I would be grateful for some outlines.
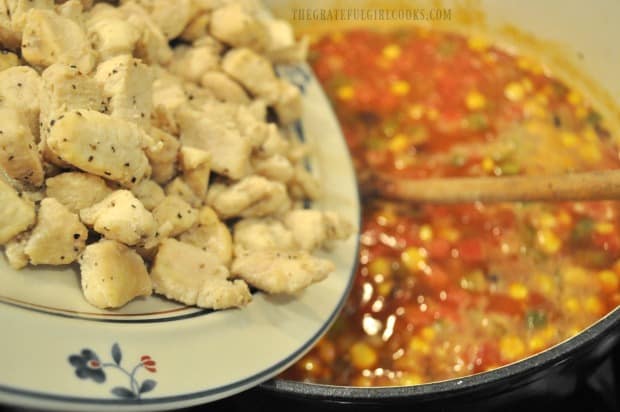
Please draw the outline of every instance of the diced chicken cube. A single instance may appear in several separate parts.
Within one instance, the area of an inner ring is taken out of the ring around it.
[[[159,183],[163,183],[167,182],[176,174],[177,160],[179,154],[180,144],[178,139],[166,132],[153,126],[150,130],[150,135],[154,143],[148,147],[145,152],[150,161],[152,168],[152,179]]]
[[[24,66],[16,66],[0,72],[0,104],[5,107],[10,107],[22,113],[26,119],[33,137],[38,141],[39,133],[39,124],[40,102],[39,100],[41,83],[41,79],[37,72],[30,67]]]
[[[87,246],[80,259],[81,283],[84,296],[89,303],[101,309],[122,307],[127,303],[137,297],[148,296],[152,295],[152,283],[142,259],[133,249],[113,240],[103,240]]]
[[[173,39],[179,36],[189,22],[193,15],[194,7],[192,0],[178,0],[174,1],[164,0],[130,0],[141,5],[149,15],[152,20],[162,32],[169,40]],[[120,3],[125,4],[130,2],[124,0]]]
[[[6,50],[0,50],[0,71],[6,70],[6,69],[20,65],[19,64],[19,60],[18,56],[14,53],[10,52]],[[1,27],[1,22],[0,26]],[[0,41],[1,44],[1,39]],[[0,37],[1,38],[1,34]]]
[[[300,91],[298,87],[283,80],[279,80],[278,85],[279,91],[277,99],[273,106],[278,118],[279,123],[283,125],[288,125],[298,120],[302,114],[302,100]]]
[[[100,61],[104,61],[115,56],[123,54],[132,54],[137,42],[140,37],[140,33],[136,27],[124,20],[123,13],[112,7],[106,4],[99,3],[91,12],[86,23],[87,33],[94,49],[98,52]]]
[[[201,85],[211,91],[216,98],[221,101],[239,104],[248,104],[251,100],[243,88],[236,82],[223,72],[215,71],[206,71],[200,79]]]
[[[290,23],[284,20],[271,18],[261,20],[267,30],[269,37],[268,45],[265,53],[272,62],[285,64],[305,61],[307,57],[309,45],[309,39],[307,35],[298,40],[296,38],[292,27]]]
[[[99,202],[112,193],[112,189],[108,187],[103,179],[97,176],[80,172],[65,172],[49,178],[45,180],[46,188],[46,195],[57,200],[74,213],[79,213],[80,209],[88,208]]]
[[[152,180],[144,180],[136,185],[131,189],[132,192],[136,197],[144,206],[147,210],[151,211],[160,203],[164,200],[165,196],[164,191],[159,184]]]
[[[247,177],[236,183],[228,187],[220,184],[213,184],[207,195],[207,203],[214,208],[220,217],[225,219],[233,217],[260,217],[279,214],[284,212],[290,208],[291,204],[287,194],[286,187],[280,182],[270,181],[260,176],[253,175]]]
[[[150,121],[152,106],[152,90],[153,76],[150,68],[140,61],[127,54],[108,59],[97,67],[95,78],[101,85],[104,95],[108,100],[108,111],[112,116],[133,122],[147,129],[150,125]]]
[[[18,50],[20,46],[23,32],[26,21],[26,16],[31,9],[41,9],[52,10],[54,6],[54,0],[0,0],[0,42],[3,46],[13,50]]]
[[[203,199],[206,196],[210,173],[211,155],[209,152],[203,150],[190,147],[182,147],[180,151],[180,164],[183,175],[183,179],[188,185],[199,199]]]
[[[241,4],[235,3],[231,3],[215,10],[212,15],[210,29],[211,35],[221,41],[234,47],[247,47],[259,51],[263,51],[266,47],[269,40],[269,35],[267,30],[263,24],[250,13],[245,10]]]
[[[126,15],[126,21],[135,27],[140,34],[134,52],[136,57],[143,59],[146,63],[166,65],[172,58],[173,53],[168,43],[168,39],[143,7],[134,2],[127,2],[118,9]]]
[[[241,278],[251,285],[270,294],[295,294],[312,284],[324,280],[335,268],[331,261],[313,256],[305,252],[259,251],[246,251],[234,259],[231,266],[231,273]]]
[[[41,202],[37,218],[37,223],[28,238],[24,251],[32,264],[37,265],[41,264],[60,265],[68,264],[75,261],[84,248],[88,233],[87,229],[80,221],[77,215],[68,209],[54,198],[45,198]]]
[[[347,238],[352,234],[354,229],[352,223],[345,219],[337,213],[329,211],[326,212],[318,210],[306,209],[296,209],[288,212],[283,219],[286,226],[292,233],[296,244],[305,251],[312,251],[323,246],[328,242],[334,240],[343,240]]]
[[[76,110],[67,112],[56,119],[54,124],[51,128],[47,143],[51,151],[65,161],[84,171],[118,182],[125,186],[129,187],[149,176],[150,172],[150,166],[143,149],[147,146],[148,140],[144,133],[135,124],[90,110]]]
[[[85,22],[84,21],[84,6],[80,0],[68,0],[56,5],[55,10],[60,16],[68,18],[74,21],[83,27]]]
[[[278,79],[270,61],[263,56],[247,48],[233,49],[226,53],[222,60],[222,70],[241,84],[254,95],[263,99],[270,104],[276,102],[280,93]]]
[[[187,25],[179,37],[183,40],[188,42],[192,42],[198,39],[206,34],[208,28],[211,21],[211,14],[204,12],[198,12]]]
[[[296,248],[292,232],[284,226],[282,222],[273,218],[246,218],[235,223],[233,230],[233,235],[235,254],[240,255],[245,251],[292,251]]]
[[[153,215],[159,226],[163,225],[167,222],[171,223],[173,227],[169,234],[171,237],[176,236],[184,232],[194,226],[198,218],[198,214],[197,210],[193,208],[186,202],[178,196],[171,195],[166,197],[153,211]]]
[[[157,227],[154,217],[130,191],[126,190],[117,190],[112,193],[101,201],[90,207],[80,211],[80,217],[82,221],[104,236],[108,239],[116,240],[130,246],[143,242],[148,238],[153,237]]]
[[[183,242],[191,244],[203,250],[209,251],[217,256],[222,264],[227,266],[231,262],[233,250],[232,249],[232,237],[225,223],[221,222],[214,211],[209,207],[203,207],[199,213],[198,225],[181,234],[178,239]]]
[[[216,110],[216,105],[212,111],[198,111],[185,107],[177,113],[177,118],[181,131],[181,143],[186,146],[200,149],[210,152],[212,156],[212,170],[233,179],[239,179],[248,174],[250,170],[249,160],[252,147],[250,139],[243,136],[236,125],[230,121],[223,121],[224,112]]]
[[[295,168],[294,174],[292,178],[288,183],[290,192],[292,196],[298,199],[310,199],[314,200],[320,198],[322,193],[320,184],[316,177],[311,174],[303,165],[297,165]]]
[[[169,66],[170,71],[188,81],[199,83],[202,77],[205,72],[217,69],[219,66],[220,57],[217,51],[208,46],[198,47],[179,46],[174,49],[174,56]]]
[[[72,19],[60,16],[52,11],[34,9],[27,14],[22,40],[22,55],[24,59],[34,66],[47,67],[54,63],[63,63],[76,66],[83,73],[88,73],[94,68],[96,61],[96,56],[81,26]]]
[[[204,251],[192,245],[172,239],[166,239],[160,246],[151,273],[155,292],[185,304],[214,309],[221,309],[244,306],[251,300],[251,296],[248,285],[242,280],[228,280],[229,271],[220,261],[216,255],[208,251]]]
[[[182,177],[176,177],[165,186],[165,194],[170,195],[178,196],[193,207],[198,208],[204,204],[203,199],[198,197],[187,183]]]
[[[20,233],[31,227],[35,222],[35,209],[33,203],[21,197],[16,190],[0,179],[0,206],[0,245],[6,243]]]
[[[10,241],[4,246],[4,252],[8,262],[11,267],[18,270],[23,268],[27,266],[29,262],[29,259],[25,252],[25,249],[28,238],[28,232],[26,232],[21,234],[14,238]]]
[[[276,154],[266,158],[258,157],[253,157],[251,160],[253,168],[256,174],[263,176],[271,180],[279,181],[285,183],[289,181],[294,176],[295,172],[294,168],[290,161],[284,155]]]
[[[26,119],[21,113],[12,108],[0,106],[0,166],[6,173],[10,177],[24,184],[38,186],[42,185],[44,177],[44,173],[41,159]]]
[[[159,106],[166,108],[169,112],[174,113],[179,107],[188,102],[188,100],[183,85],[183,80],[179,77],[172,74],[168,71],[161,68],[154,68],[153,97],[153,108],[161,107]]]

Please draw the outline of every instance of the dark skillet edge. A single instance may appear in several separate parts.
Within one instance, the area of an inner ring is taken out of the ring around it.
[[[583,331],[569,339],[538,354],[512,364],[487,372],[456,379],[420,385],[401,387],[378,387],[374,388],[346,387],[307,383],[276,378],[261,384],[257,389],[275,396],[307,402],[317,402],[371,404],[383,402],[432,402],[436,400],[453,400],[457,398],[470,399],[481,395],[485,398],[499,394],[514,392],[545,378],[554,373],[561,373],[564,368],[585,367],[603,359],[620,339],[620,306]]]

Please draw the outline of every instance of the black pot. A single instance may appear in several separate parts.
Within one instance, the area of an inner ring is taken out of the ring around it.
[[[519,409],[527,408],[531,411],[533,406],[565,398],[574,391],[580,378],[595,369],[612,351],[620,342],[620,306],[590,327],[570,339],[529,358],[494,370],[457,379],[413,386],[364,388],[323,385],[278,379],[271,380],[259,386],[256,390],[264,397],[269,397],[272,401],[302,408],[297,410],[328,410],[332,409],[369,410],[379,410],[389,406],[390,411],[398,410],[449,411],[453,410],[492,411],[513,409],[517,404]]]

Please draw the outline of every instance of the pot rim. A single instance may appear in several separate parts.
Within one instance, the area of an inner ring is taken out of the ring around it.
[[[488,371],[452,379],[422,384],[405,386],[360,387],[320,384],[276,378],[259,385],[259,389],[288,397],[303,397],[307,399],[352,402],[407,399],[413,398],[430,400],[440,397],[453,396],[485,388],[485,392],[510,380],[516,385],[526,384],[542,371],[566,362],[592,350],[594,346],[620,328],[620,305],[616,308],[587,328],[572,337],[536,354],[507,365]],[[617,340],[620,336],[612,336]]]

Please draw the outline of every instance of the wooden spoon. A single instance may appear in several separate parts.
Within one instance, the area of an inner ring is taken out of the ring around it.
[[[373,195],[396,200],[431,203],[495,202],[522,201],[575,201],[620,199],[620,170],[598,171],[538,176],[480,177],[405,179],[376,173],[362,183],[362,190],[365,195]]]

